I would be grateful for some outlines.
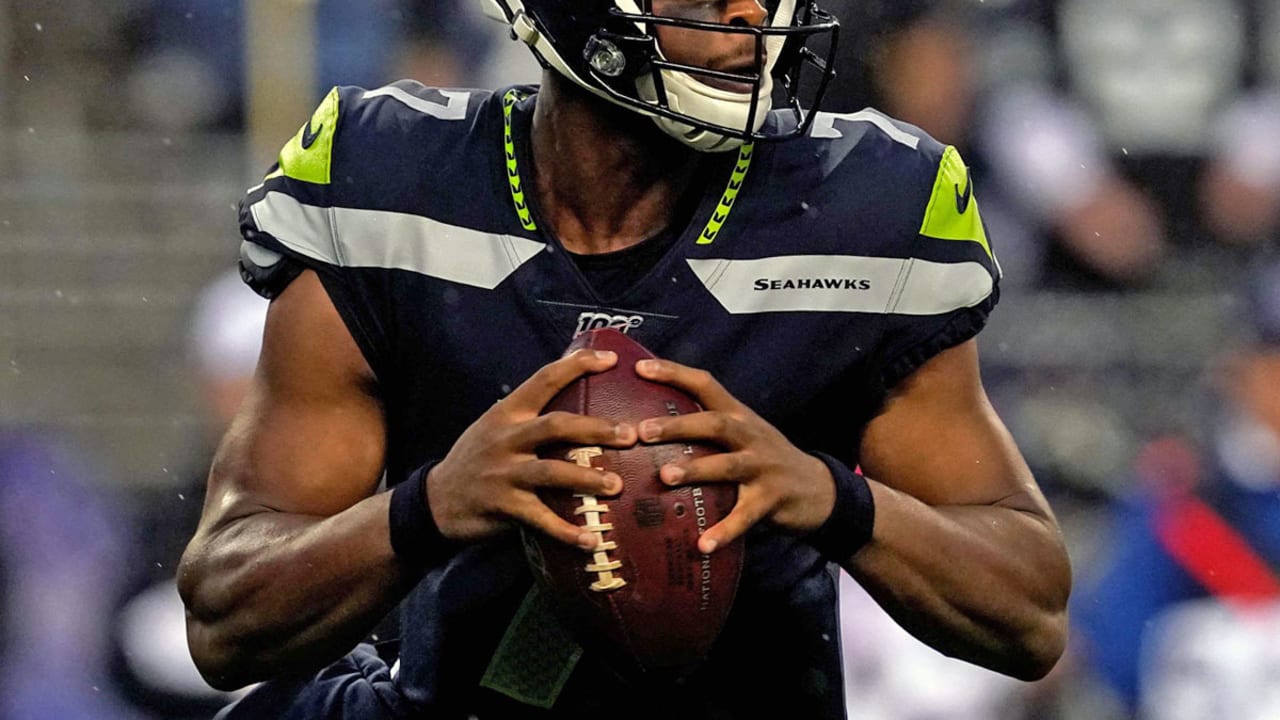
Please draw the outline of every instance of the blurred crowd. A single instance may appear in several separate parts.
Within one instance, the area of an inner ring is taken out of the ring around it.
[[[1203,392],[1189,417],[1139,427],[1118,461],[1088,473],[1112,436],[1110,397],[1059,399],[1048,425],[1068,425],[1056,411],[1084,414],[1096,433],[1062,441],[1058,455],[1023,441],[1029,460],[1063,517],[1077,570],[1070,654],[1049,679],[1028,687],[944,658],[904,635],[847,577],[842,592],[848,697],[851,720],[1214,720],[1280,718],[1280,373],[1280,0],[823,0],[842,21],[837,78],[824,109],[841,114],[873,106],[960,148],[969,165],[1004,273],[1005,304],[1058,295],[1120,303],[1149,294],[1227,297],[1215,336],[1230,338],[1192,369]],[[172,571],[197,519],[209,455],[252,375],[266,306],[229,272],[193,296],[186,326],[192,384],[198,387],[208,422],[187,469],[143,492],[99,475],[94,459],[49,433],[0,429],[0,718],[199,718],[227,699],[203,686],[188,658]],[[22,126],[35,111],[92,129],[243,132],[246,120],[245,20],[256,0],[0,0],[0,126]],[[538,70],[525,50],[481,17],[476,0],[309,0],[315,9],[316,95],[332,84],[379,85],[401,76],[443,86],[492,86],[537,80]],[[988,377],[993,397],[1021,441],[1019,418],[1035,415],[1032,399],[1069,378],[1007,373]],[[44,26],[74,28],[76,43],[41,44]],[[37,71],[77,92],[26,86]],[[1103,379],[1084,377],[1084,386],[1108,387]],[[235,255],[228,222],[228,264]]]

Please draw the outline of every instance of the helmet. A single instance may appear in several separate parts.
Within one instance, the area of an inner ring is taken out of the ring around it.
[[[651,116],[663,131],[697,150],[711,152],[733,149],[750,140],[784,139],[805,134],[812,116],[800,104],[802,70],[816,70],[815,86],[805,92],[816,106],[834,73],[832,61],[837,47],[838,23],[812,0],[764,0],[770,18],[761,26],[721,23],[654,15],[651,0],[482,0],[489,15],[508,24],[514,37],[528,44],[543,66],[552,68],[592,93],[628,109]],[[750,35],[755,42],[755,69],[744,72],[721,71],[674,62],[664,57],[656,36],[657,25],[705,32]],[[763,129],[774,98],[775,78],[785,95],[785,107],[794,119],[769,132]],[[751,85],[751,92],[736,92],[707,84],[700,79],[718,79]],[[807,46],[810,39],[829,34],[829,47],[821,57]]]

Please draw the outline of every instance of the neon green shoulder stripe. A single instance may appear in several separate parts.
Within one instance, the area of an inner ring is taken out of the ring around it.
[[[988,256],[993,256],[973,191],[969,171],[955,147],[949,145],[944,152],[930,200],[926,210],[920,234],[934,239],[976,242],[983,247]]]
[[[308,122],[284,148],[279,155],[280,172],[284,175],[299,181],[325,185],[330,184],[333,146],[339,115],[339,92],[335,87],[323,101]]]

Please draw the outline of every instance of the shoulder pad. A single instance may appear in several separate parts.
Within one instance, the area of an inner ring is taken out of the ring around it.
[[[947,146],[943,153],[920,230],[920,235],[937,240],[961,241],[977,243],[989,258],[992,252],[974,193],[971,174],[955,147]]]
[[[415,139],[429,138],[437,134],[441,128],[450,127],[465,131],[465,124],[433,122],[463,120],[479,107],[490,94],[466,90],[452,90],[427,87],[414,81],[403,80],[371,91],[356,87],[334,87],[306,123],[281,151],[277,169],[265,179],[281,177],[327,187],[333,182],[335,160],[343,150],[368,162],[369,149],[397,143],[387,135],[423,133]],[[442,143],[450,142],[450,138],[439,138]]]
[[[339,122],[341,99],[339,88],[334,87],[325,98],[309,120],[285,146],[280,153],[278,169],[267,177],[281,176],[318,185],[327,185],[331,183],[334,141]]]
[[[241,278],[252,289],[266,299],[274,299],[305,269],[302,263],[283,254],[246,240],[241,243],[239,261],[238,265]]]

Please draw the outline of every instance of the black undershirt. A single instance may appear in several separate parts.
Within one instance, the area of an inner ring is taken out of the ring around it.
[[[607,300],[621,296],[643,278],[674,243],[682,233],[683,227],[675,231],[670,227],[637,244],[617,251],[597,254],[569,254],[591,287],[601,299]]]
[[[635,245],[617,251],[595,254],[568,253],[591,287],[601,299],[607,300],[619,297],[639,282],[677,241],[691,223],[703,197],[707,183],[711,181],[714,163],[704,163],[698,169],[684,196],[679,200],[671,221],[665,229]]]

